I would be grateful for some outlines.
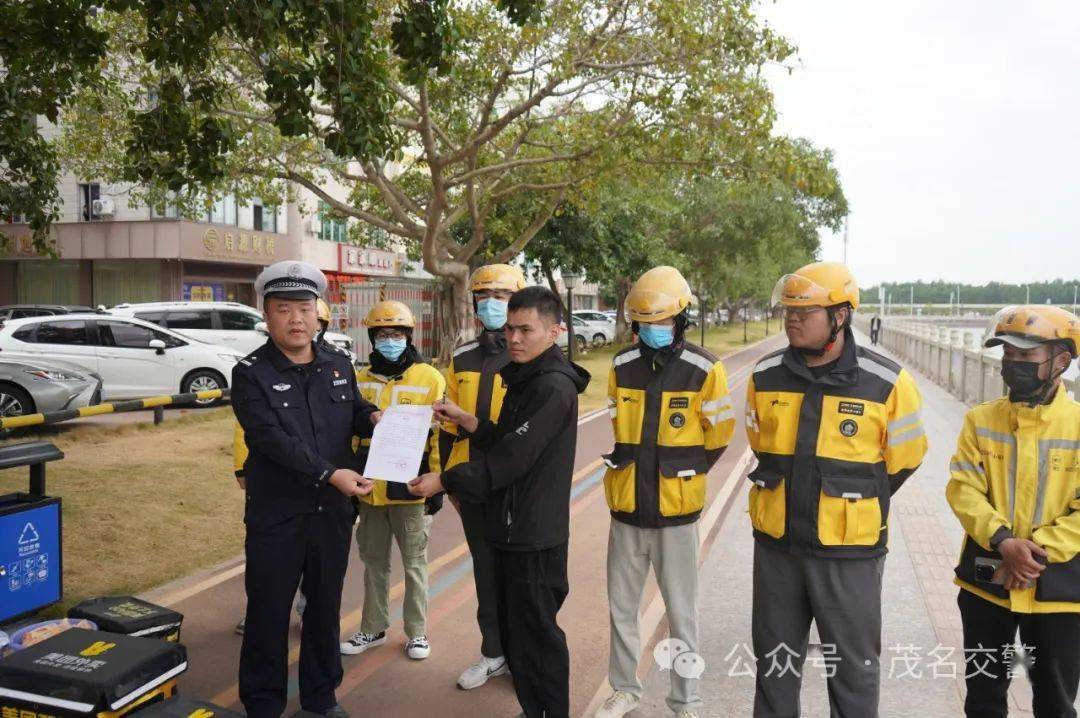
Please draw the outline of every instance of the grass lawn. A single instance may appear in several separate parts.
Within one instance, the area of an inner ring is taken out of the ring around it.
[[[42,615],[62,615],[69,606],[91,595],[134,594],[221,562],[243,550],[243,495],[233,477],[231,453],[232,410],[228,407],[199,411],[154,427],[152,423],[110,427],[77,427],[66,430],[48,429],[37,435],[23,433],[0,444],[44,440],[56,444],[65,454],[65,459],[47,465],[47,494],[63,497],[64,603]],[[26,490],[27,471],[14,469],[0,472],[0,493]]]
[[[597,349],[591,349],[583,356],[575,353],[575,362],[588,371],[593,377],[586,391],[579,399],[580,412],[585,413],[608,405],[606,396],[608,375],[613,355],[623,346],[610,346]],[[722,355],[743,347],[743,325],[739,323],[717,328],[709,328],[706,332],[705,347],[717,355]],[[747,325],[747,343],[758,341],[766,336],[764,322],[752,322]],[[696,343],[701,341],[700,328],[690,331],[689,339]],[[774,334],[782,328],[781,324],[774,320],[769,323],[769,334]]]

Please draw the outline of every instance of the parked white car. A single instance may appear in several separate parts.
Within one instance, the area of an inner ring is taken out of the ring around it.
[[[586,321],[606,323],[615,323],[615,318],[614,314],[609,315],[609,314],[595,310],[574,310],[573,315]]]
[[[575,351],[582,352],[588,347],[593,336],[594,329],[591,327],[590,323],[576,316],[573,317],[574,331]],[[567,349],[568,341],[568,333],[566,327],[565,322],[560,323],[561,331],[557,339],[557,345],[565,351]]]
[[[265,343],[267,336],[262,314],[257,310],[241,303],[226,302],[175,301],[116,305],[108,311],[112,314],[123,316],[132,316],[204,342],[232,347],[247,355]],[[352,338],[344,334],[328,331],[325,336],[328,341],[349,352],[355,362]]]
[[[574,332],[583,336],[590,345],[599,346],[614,342],[617,327],[614,322],[607,321],[606,318],[601,320],[592,320],[574,313]]]
[[[102,400],[110,400],[228,388],[233,367],[245,353],[229,347],[205,343],[135,318],[96,313],[39,317],[7,321],[0,328],[0,355],[6,359],[35,360],[59,360],[97,374],[102,377]],[[216,402],[207,400],[198,403],[208,405]]]

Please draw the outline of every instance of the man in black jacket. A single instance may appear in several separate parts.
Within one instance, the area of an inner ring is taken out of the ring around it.
[[[255,718],[279,718],[287,704],[289,614],[298,586],[308,600],[302,623],[299,673],[300,705],[304,710],[336,718],[348,718],[336,701],[335,690],[343,678],[339,646],[340,603],[353,522],[352,497],[370,493],[373,483],[353,471],[352,437],[372,435],[374,406],[361,398],[349,357],[313,342],[318,326],[316,300],[327,284],[323,273],[309,263],[285,261],[269,266],[256,279],[256,291],[262,293],[269,340],[237,364],[232,374],[232,404],[249,452],[244,464],[246,478],[245,539],[247,608],[239,671],[239,692],[248,716]]]
[[[557,624],[557,614],[568,594],[567,569],[570,495],[576,444],[578,395],[589,384],[588,372],[566,361],[556,343],[562,311],[558,297],[545,287],[529,287],[512,295],[505,329],[511,361],[500,373],[508,387],[497,424],[479,420],[448,401],[435,404],[439,419],[454,422],[483,453],[483,457],[454,467],[443,474],[425,474],[409,484],[417,496],[430,496],[447,489],[467,500],[485,502],[486,539],[494,549],[500,628],[504,653],[509,664],[519,702],[527,718],[567,718],[569,714],[569,654],[564,633]]]

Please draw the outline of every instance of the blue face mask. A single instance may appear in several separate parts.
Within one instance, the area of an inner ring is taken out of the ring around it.
[[[650,348],[658,350],[670,346],[674,340],[674,326],[669,326],[643,323],[639,325],[639,339]]]
[[[485,328],[492,331],[501,329],[505,326],[507,319],[508,302],[501,300],[492,298],[488,298],[479,301],[477,304],[477,315]]]
[[[375,350],[378,352],[390,362],[396,362],[405,351],[407,344],[407,339],[377,339],[374,344]]]

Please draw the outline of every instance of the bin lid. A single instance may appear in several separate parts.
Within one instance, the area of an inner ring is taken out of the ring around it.
[[[101,631],[74,630],[61,633],[0,660],[0,697],[33,702],[75,712],[88,713],[118,710],[185,671],[187,667],[186,652],[183,646],[151,638],[142,638]]]
[[[68,618],[84,618],[94,621],[102,630],[136,636],[160,633],[165,630],[180,626],[183,619],[182,614],[131,596],[89,598],[68,610]]]
[[[140,718],[243,718],[243,714],[226,709],[209,702],[178,695],[174,698],[156,703],[139,711]]]

